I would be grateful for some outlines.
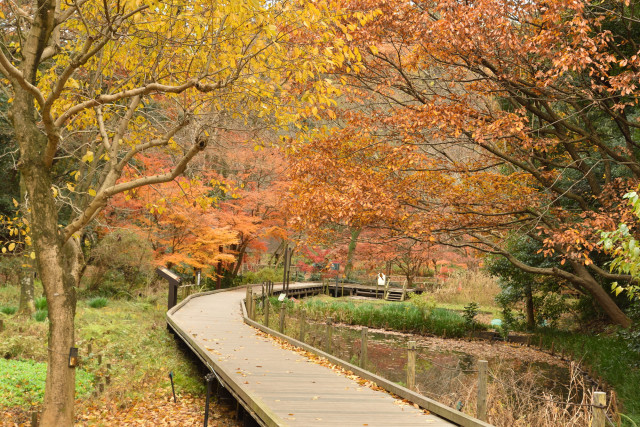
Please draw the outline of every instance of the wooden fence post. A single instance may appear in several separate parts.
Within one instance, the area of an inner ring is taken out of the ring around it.
[[[247,315],[251,320],[252,318],[252,312],[253,296],[253,292],[252,288],[248,287],[247,288],[247,292],[246,305]]]
[[[31,426],[34,427],[38,427],[38,412],[34,411],[31,411]]]
[[[326,335],[325,352],[329,353],[331,352],[332,344],[332,335],[333,329],[332,322],[333,324],[333,319],[332,317],[328,317],[326,323]]]
[[[416,367],[416,341],[408,341],[407,362],[407,388],[415,392]]]
[[[270,304],[271,306],[270,301],[268,297],[265,301],[265,308],[264,306],[265,314],[265,326],[268,327],[269,327],[269,322]]]
[[[284,333],[285,325],[285,308],[286,310],[285,304],[286,303],[282,302],[280,310],[280,318],[279,331],[280,333]]]
[[[365,367],[367,359],[368,341],[368,327],[363,327],[362,330],[361,344],[360,363],[360,367],[364,369],[366,369]]]
[[[605,415],[606,401],[606,393],[602,392],[594,392],[592,398],[592,420],[591,427],[605,427],[605,423],[606,419]]]
[[[477,403],[477,413],[476,417],[483,421],[487,421],[487,374],[488,362],[484,360],[478,360],[478,380]]]
[[[104,378],[105,380],[105,385],[110,385],[111,381],[111,363],[106,363],[106,373]]]
[[[305,335],[306,331],[305,332],[306,326],[306,316],[304,308],[303,310],[300,310],[300,318],[299,322],[300,328],[299,337],[299,341],[304,342]]]

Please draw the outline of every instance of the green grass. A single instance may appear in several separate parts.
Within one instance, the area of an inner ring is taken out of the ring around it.
[[[589,335],[551,330],[544,330],[539,334],[543,339],[543,345],[549,349],[553,341],[556,352],[565,351],[573,354],[574,360],[582,360],[584,364],[589,366],[609,384],[613,387],[624,406],[622,412],[640,425],[640,355],[630,350],[624,340],[615,336],[597,335]]]
[[[47,310],[48,306],[47,301],[45,297],[36,297],[34,301],[36,309],[36,310],[43,311]]]
[[[48,315],[48,311],[46,310],[38,310],[34,313],[33,318],[38,322],[43,322],[47,319]]]
[[[36,362],[29,360],[12,360],[0,359],[0,407],[11,407],[15,406],[28,407],[42,403],[45,385],[46,367],[46,363]],[[93,375],[81,369],[76,369],[76,397],[81,398],[90,395],[93,389],[92,383],[94,379]]]
[[[0,307],[0,313],[3,313],[7,315],[12,315],[16,313],[17,311],[17,307],[13,306],[4,306]]]
[[[306,299],[296,304],[290,301],[285,302],[289,311],[305,309],[309,318],[316,320],[323,320],[331,316],[334,322],[411,332],[432,334],[440,336],[457,337],[464,337],[468,331],[463,317],[454,311],[438,308],[423,310],[408,302],[397,303],[363,302],[354,302],[353,300],[329,299],[322,297]],[[271,298],[272,305],[278,311],[281,303],[275,298]]]
[[[92,342],[92,353],[101,353],[105,361],[112,364],[112,388],[121,390],[124,395],[132,398],[141,397],[153,387],[170,390],[168,372],[173,370],[176,392],[200,393],[204,392],[204,383],[196,365],[186,358],[180,350],[173,336],[168,333],[164,316],[166,309],[165,296],[136,299],[132,301],[110,300],[108,306],[99,310],[78,306],[77,324],[77,335],[81,358],[86,356],[88,343]],[[93,369],[99,369],[95,359],[83,359],[86,364]]]
[[[79,349],[80,368],[93,375],[103,375],[107,363],[111,364],[111,384],[105,389],[105,397],[124,404],[142,398],[158,390],[171,394],[171,388],[168,376],[169,371],[173,371],[176,393],[202,394],[205,390],[202,375],[197,365],[179,347],[173,336],[168,333],[164,317],[166,310],[166,293],[153,296],[140,298],[130,301],[109,299],[107,306],[99,310],[93,309],[84,303],[78,304],[76,316],[76,345]],[[7,358],[11,361],[30,359],[32,363],[46,361],[48,325],[31,317],[9,317],[5,319],[5,329],[0,335],[0,360]],[[14,305],[19,297],[19,293],[0,288],[0,305]],[[6,387],[21,388],[24,382],[18,375],[0,378]],[[2,400],[6,393],[0,388],[0,414],[3,406],[15,405],[15,401]],[[98,366],[97,357],[88,357],[88,346],[91,341],[93,355],[101,354],[103,362]],[[91,398],[80,399],[79,412],[83,404],[91,405]],[[38,402],[32,393],[24,401]],[[39,311],[45,315],[47,311]]]
[[[97,309],[106,307],[108,302],[107,298],[103,297],[96,297],[88,301],[88,306],[92,308],[96,308]]]

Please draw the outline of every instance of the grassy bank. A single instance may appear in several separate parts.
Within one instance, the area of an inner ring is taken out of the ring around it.
[[[614,389],[622,406],[622,412],[633,420],[636,424],[640,425],[640,354],[630,350],[624,340],[614,335],[589,335],[553,330],[540,330],[539,335],[543,341],[543,346],[549,349],[553,345],[556,353],[563,352],[570,355],[574,360],[579,361],[591,371],[594,376],[601,376],[605,383]],[[626,423],[622,425],[633,425]]]
[[[290,313],[305,310],[307,318],[318,321],[322,321],[329,317],[335,322],[423,334],[452,337],[464,337],[468,332],[468,328],[462,316],[454,311],[440,308],[420,307],[408,302],[396,303],[388,303],[381,301],[359,301],[321,297],[315,297],[296,302],[290,301],[283,302]],[[273,296],[270,301],[275,313],[280,308],[281,303]]]
[[[79,349],[80,363],[78,372],[86,372],[86,376],[78,375],[80,385],[77,391],[76,414],[81,425],[115,425],[124,413],[132,420],[159,419],[157,425],[167,425],[176,420],[197,424],[201,423],[204,411],[204,387],[203,374],[198,363],[186,351],[182,349],[167,330],[164,316],[166,309],[166,294],[156,294],[129,300],[106,300],[99,303],[88,299],[79,301],[76,317],[76,344]],[[28,384],[30,396],[25,399],[0,398],[0,418],[18,423],[25,422],[29,410],[39,410],[42,393],[46,355],[46,339],[49,320],[37,321],[34,317],[0,314],[4,320],[5,330],[0,333],[0,357],[6,358],[8,363],[17,363],[36,367],[28,370],[39,380],[29,383],[15,375],[3,376],[0,364],[0,377],[10,390],[23,388]],[[0,287],[0,306],[17,306],[18,289],[14,287]],[[232,423],[230,414],[221,414],[223,410],[214,404],[212,418],[223,424]],[[169,372],[173,372],[178,404],[169,401],[171,394]],[[189,422],[183,417],[188,412],[192,418]],[[1,389],[0,396],[10,396]],[[110,383],[105,385],[107,375]],[[105,390],[99,393],[101,385]],[[38,296],[42,290],[36,289]]]

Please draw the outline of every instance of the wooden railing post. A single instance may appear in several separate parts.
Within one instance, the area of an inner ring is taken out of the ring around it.
[[[606,393],[602,392],[594,392],[592,398],[592,420],[591,427],[605,427],[605,423],[606,419],[605,415],[606,401]]]
[[[247,315],[251,320],[252,318],[252,311],[253,297],[253,293],[252,288],[248,287],[247,286],[246,305]]]
[[[363,327],[362,330],[361,342],[360,363],[360,367],[364,369],[365,369],[367,359],[368,341],[368,327]]]
[[[258,298],[258,296],[254,294],[252,297],[251,304],[251,319],[254,320],[255,320],[256,316],[256,308],[259,296]]]
[[[325,352],[330,353],[331,351],[332,345],[333,319],[332,317],[328,317],[326,323],[326,335]]]
[[[265,315],[265,326],[268,327],[269,327],[269,322],[270,304],[270,299],[267,297],[265,301],[265,307],[264,305]]]
[[[407,362],[407,388],[415,392],[416,363],[416,341],[408,341]]]
[[[170,309],[177,304],[177,297],[178,289],[180,282],[180,278],[174,273],[166,268],[161,267],[161,268],[156,269],[156,273],[162,277],[168,280],[169,285],[168,298],[168,309]]]
[[[299,322],[300,326],[299,341],[304,342],[305,335],[306,331],[306,314],[304,309],[300,311],[300,320]]]
[[[487,421],[487,374],[488,362],[484,360],[478,360],[478,380],[477,403],[477,413],[476,417],[483,421]]]
[[[285,325],[285,311],[286,309],[285,304],[286,303],[282,302],[280,310],[280,316],[279,331],[280,333],[284,333]]]

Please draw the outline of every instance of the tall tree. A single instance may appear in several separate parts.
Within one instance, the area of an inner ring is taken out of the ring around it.
[[[626,327],[630,322],[605,288],[607,281],[631,279],[628,275],[608,272],[593,229],[610,228],[629,211],[621,208],[620,197],[640,180],[637,109],[639,51],[637,40],[640,25],[637,16],[639,5],[637,1],[514,1],[490,0],[419,2],[392,1],[383,3],[355,0],[352,8],[380,7],[384,12],[370,25],[354,34],[347,43],[364,51],[363,68],[354,74],[345,68],[343,76],[354,92],[349,102],[360,100],[359,107],[337,117],[344,118],[343,129],[321,139],[350,147],[354,139],[367,137],[379,155],[366,167],[360,159],[351,163],[364,175],[355,178],[385,184],[414,178],[414,186],[390,185],[377,191],[393,198],[399,207],[391,218],[415,238],[434,238],[447,245],[471,247],[502,255],[524,272],[553,276],[592,296],[612,321]],[[524,263],[508,250],[505,242],[513,233],[525,235],[543,244],[545,253],[558,257],[561,266],[540,267]],[[399,151],[405,152],[401,162],[392,162],[383,180],[375,180],[383,170],[379,162]],[[344,163],[355,155],[330,158]]]
[[[74,370],[68,367],[69,349],[74,346],[75,291],[83,265],[80,235],[113,195],[145,186],[169,181],[182,174],[190,160],[216,139],[210,119],[205,127],[197,118],[203,113],[241,116],[244,109],[257,109],[274,128],[294,121],[301,109],[311,112],[318,100],[309,96],[314,92],[326,98],[332,82],[315,77],[340,62],[329,52],[319,52],[317,46],[333,40],[336,51],[351,52],[341,40],[331,35],[333,14],[340,14],[340,6],[323,2],[273,2],[241,1],[233,2],[199,1],[151,2],[143,5],[139,0],[103,1],[20,0],[0,3],[0,74],[10,98],[10,119],[20,153],[19,168],[23,176],[31,209],[31,232],[40,275],[49,307],[49,350],[42,425],[67,427],[73,424]],[[122,181],[124,167],[135,164],[138,155],[157,150],[171,152],[176,159],[172,167],[163,173]],[[307,84],[306,96],[292,98],[287,88],[295,84]]]

